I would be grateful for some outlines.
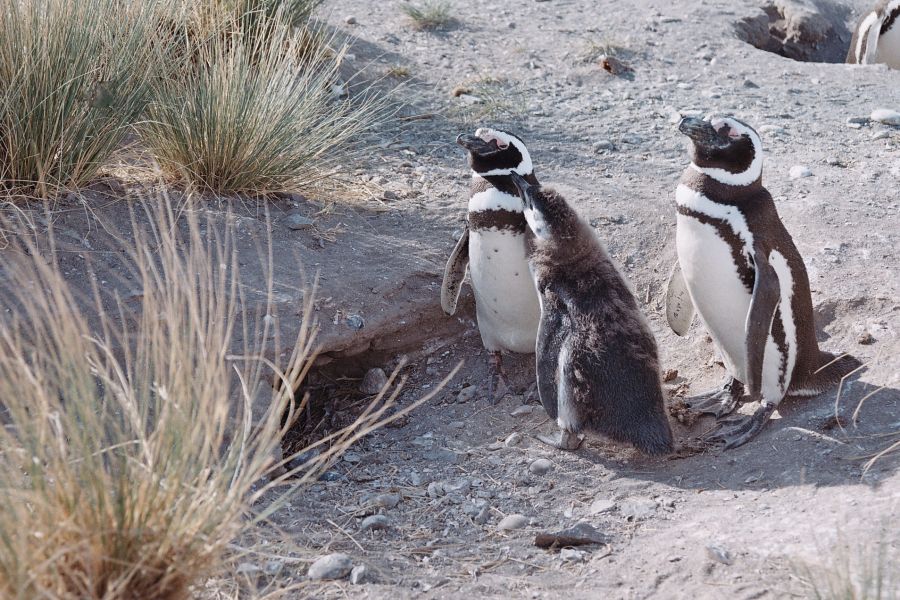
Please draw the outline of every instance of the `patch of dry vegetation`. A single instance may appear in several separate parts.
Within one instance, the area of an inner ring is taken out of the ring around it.
[[[415,29],[426,31],[439,29],[445,27],[451,23],[453,19],[451,15],[450,4],[443,0],[426,0],[420,5],[413,4],[408,2],[401,5],[402,12],[409,18],[410,22]]]

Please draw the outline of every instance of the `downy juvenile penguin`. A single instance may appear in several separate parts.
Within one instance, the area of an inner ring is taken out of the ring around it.
[[[646,454],[659,455],[673,451],[673,435],[665,413],[656,342],[631,291],[593,231],[557,192],[540,187],[513,172],[510,176],[522,198],[524,214],[530,229],[527,239],[529,264],[541,302],[541,317],[536,348],[536,366],[538,390],[542,404],[550,417],[556,419],[561,431],[557,439],[539,438],[544,442],[566,450],[576,450],[581,443],[580,432],[600,434],[621,442],[629,442]]]
[[[446,265],[441,292],[442,309],[448,314],[454,314],[467,267],[475,296],[477,323],[484,347],[491,353],[491,368],[501,380],[506,383],[501,361],[501,352],[534,353],[540,311],[537,294],[528,270],[525,249],[525,232],[527,228],[519,196],[508,175],[514,172],[536,185],[530,154],[521,139],[504,131],[482,128],[473,135],[465,134],[459,135],[456,142],[468,151],[468,162],[473,172],[466,227]],[[495,377],[492,373],[487,394],[493,399]]]
[[[750,401],[760,401],[760,406],[752,416],[733,418],[721,423],[707,438],[733,448],[747,442],[762,428],[785,396],[812,396],[826,390],[861,364],[848,354],[838,357],[818,349],[809,282],[803,260],[779,217],[771,195],[762,185],[762,140],[752,127],[734,118],[685,118],[679,123],[679,131],[691,138],[691,163],[685,171],[676,190],[678,262],[670,280],[669,299],[675,298],[682,302],[676,324],[671,316],[679,311],[667,307],[673,329],[681,335],[690,323],[694,307],[712,338],[731,377],[722,389],[686,399],[691,408],[720,418],[733,412],[746,387]],[[688,295],[677,293],[686,288]]]
[[[884,63],[895,69],[900,69],[900,0],[880,0],[871,11],[862,18],[855,29],[847,56],[846,62],[853,64],[865,64]]]

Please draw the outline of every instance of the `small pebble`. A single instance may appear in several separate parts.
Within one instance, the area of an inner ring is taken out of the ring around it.
[[[789,175],[791,179],[797,179],[809,177],[813,175],[812,171],[808,167],[801,165],[794,165],[790,170]]]
[[[427,495],[432,498],[437,498],[447,494],[443,483],[439,482],[430,482],[427,488]]]
[[[384,515],[372,515],[363,519],[360,525],[360,531],[379,530],[389,529],[390,525],[388,518]]]
[[[471,385],[461,389],[457,395],[456,402],[463,403],[467,402],[473,398],[477,390],[477,386]]]
[[[876,343],[876,338],[869,332],[864,332],[857,338],[857,342],[861,345],[870,345]]]
[[[489,505],[485,505],[480,511],[473,519],[474,522],[480,525],[484,525],[488,521],[490,516],[491,510]]]
[[[524,405],[516,408],[509,414],[512,416],[519,416],[530,415],[533,411],[533,407],[530,405]]]
[[[512,432],[504,441],[504,445],[508,447],[512,447],[518,445],[522,439],[522,435],[518,432]]]
[[[352,561],[348,555],[340,553],[334,553],[322,557],[316,560],[309,568],[307,575],[310,579],[317,580],[327,580],[342,579],[348,575],[352,568]]]
[[[529,465],[529,470],[532,474],[539,475],[543,475],[547,473],[552,467],[552,462],[547,459],[542,458],[534,461]]]
[[[846,123],[848,127],[858,129],[865,125],[869,124],[870,120],[868,117],[852,117],[847,119]]]
[[[379,393],[387,384],[388,379],[384,371],[380,368],[372,368],[367,371],[360,385],[359,391],[364,394],[370,395]]]
[[[400,502],[402,497],[398,494],[386,493],[377,495],[373,500],[374,504],[386,508],[395,508]]]
[[[354,314],[347,317],[346,323],[351,329],[358,330],[362,329],[364,326],[364,321],[362,317]]]
[[[385,190],[382,194],[382,199],[387,200],[395,200],[399,199],[399,197],[397,193],[393,191],[389,190]]]
[[[621,503],[619,509],[621,514],[629,521],[634,521],[646,519],[654,516],[657,510],[657,504],[654,500],[638,498],[626,501]]]
[[[615,149],[614,145],[611,141],[607,140],[601,140],[592,144],[592,150],[596,153],[603,151],[611,151]]]
[[[870,120],[894,126],[900,126],[900,112],[894,110],[881,108],[883,109],[877,109],[872,112],[870,116]]]
[[[891,132],[887,130],[883,130],[877,132],[872,135],[872,140],[877,140],[886,139],[891,137]]]
[[[345,17],[345,23],[349,25],[353,25],[357,23],[357,19],[353,16],[349,16]]]
[[[745,79],[742,84],[744,88],[752,89],[756,89],[760,86],[751,80]]]
[[[315,226],[315,221],[299,213],[290,213],[284,220],[285,224],[292,230],[304,230],[312,228]]]
[[[563,548],[560,552],[560,557],[563,562],[582,562],[586,554],[585,551],[572,548]]]
[[[500,521],[497,527],[501,531],[520,529],[526,527],[528,523],[528,519],[524,515],[518,514],[510,514]]]
[[[732,565],[734,561],[732,556],[728,550],[721,546],[716,544],[712,544],[707,546],[706,547],[706,554],[710,559],[725,565]]]
[[[677,369],[669,369],[664,372],[663,379],[664,382],[668,382],[672,381],[677,378],[679,373]]]
[[[610,499],[604,498],[598,498],[593,501],[589,509],[590,515],[595,515],[612,511],[616,506],[615,502]]]
[[[350,571],[350,584],[357,584],[370,583],[376,581],[373,574],[366,565],[357,565]]]

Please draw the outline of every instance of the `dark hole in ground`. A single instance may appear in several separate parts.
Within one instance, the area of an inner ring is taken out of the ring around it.
[[[762,14],[745,18],[734,24],[737,37],[759,49],[799,61],[810,62],[844,63],[852,34],[846,24],[850,12],[849,8],[826,0],[809,1],[795,0],[777,0],[762,7]]]

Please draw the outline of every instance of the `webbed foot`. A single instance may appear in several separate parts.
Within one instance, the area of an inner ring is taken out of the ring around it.
[[[733,378],[724,384],[722,388],[702,393],[698,395],[684,398],[684,403],[694,412],[712,415],[720,419],[732,413],[735,409],[739,400],[743,395],[745,386],[739,381]]]
[[[561,430],[557,436],[550,436],[538,435],[537,439],[544,443],[560,450],[573,451],[577,450],[581,446],[584,437],[572,432]]]
[[[724,449],[731,449],[742,445],[749,441],[758,434],[769,420],[775,409],[775,405],[762,404],[751,416],[742,415],[720,421],[714,429],[702,436],[703,441],[724,444]]]

